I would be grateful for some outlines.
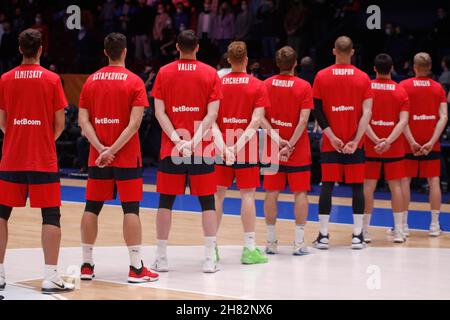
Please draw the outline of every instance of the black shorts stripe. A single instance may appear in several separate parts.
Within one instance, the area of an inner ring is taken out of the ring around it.
[[[277,172],[290,174],[291,173],[306,172],[311,171],[311,165],[301,166],[293,166],[281,165],[277,166],[275,165],[272,167],[267,167],[263,170],[266,172]]]
[[[129,168],[107,167],[103,168],[95,167],[88,167],[88,177],[92,179],[103,180],[116,180],[121,181],[132,180],[142,178],[142,167],[134,168]]]
[[[224,159],[218,158],[216,160],[216,165],[220,166],[231,167],[234,169],[243,169],[248,168],[259,167],[259,164],[257,163],[235,163],[230,166],[226,165],[225,161],[223,160]]]
[[[60,178],[59,173],[48,172],[28,171],[0,171],[0,180],[12,183],[25,184],[43,184],[56,183],[60,182]]]
[[[167,157],[159,161],[158,166],[158,171],[163,173],[172,174],[181,174],[196,175],[209,174],[214,172],[214,159],[210,158],[194,157],[189,157],[184,158],[178,157]]]
[[[365,157],[364,150],[362,149],[358,149],[352,154],[343,154],[336,151],[326,152],[322,152],[321,155],[321,163],[324,164],[363,164],[365,161]]]
[[[441,157],[441,153],[437,151],[431,151],[428,155],[424,156],[414,156],[414,155],[409,153],[405,155],[405,158],[409,160],[423,161],[424,160],[439,160]]]
[[[380,158],[370,157],[366,157],[365,160],[367,162],[375,162],[388,163],[392,163],[401,161],[405,159],[405,157],[386,158]]]

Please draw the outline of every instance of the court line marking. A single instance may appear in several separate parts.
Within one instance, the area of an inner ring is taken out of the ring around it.
[[[7,281],[7,286],[11,286],[20,287],[26,289],[32,290],[43,295],[45,295],[42,293],[34,287],[20,283],[18,282],[27,282],[31,281],[42,280],[42,278],[33,278],[31,279],[19,280],[19,281],[8,283]],[[54,298],[56,298],[56,300],[69,300],[59,294],[52,294],[48,296],[50,296]],[[34,248],[29,248],[32,249],[36,249]],[[13,250],[15,249],[10,249]]]

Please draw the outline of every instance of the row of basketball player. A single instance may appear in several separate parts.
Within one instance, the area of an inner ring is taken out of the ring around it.
[[[293,255],[309,254],[304,242],[304,229],[308,211],[307,192],[310,188],[310,148],[306,130],[307,119],[312,108],[324,133],[322,149],[322,189],[319,206],[320,232],[313,246],[328,249],[328,225],[333,185],[344,179],[353,186],[354,225],[351,247],[359,250],[366,246],[367,229],[373,204],[372,196],[382,165],[392,193],[395,222],[394,239],[399,243],[405,239],[410,178],[418,175],[430,179],[432,218],[430,235],[439,235],[438,217],[440,202],[439,177],[439,137],[447,120],[445,94],[441,87],[428,77],[432,60],[426,53],[418,53],[415,58],[416,77],[398,85],[390,79],[392,59],[382,53],[375,60],[376,80],[371,81],[367,75],[352,65],[353,45],[348,37],[338,37],[333,50],[337,63],[319,72],[312,90],[308,83],[294,76],[298,56],[292,48],[284,47],[277,52],[276,61],[281,73],[263,82],[247,74],[247,52],[245,42],[232,42],[227,50],[232,72],[220,79],[214,69],[196,60],[198,41],[193,31],[180,32],[177,42],[180,59],[161,68],[157,76],[152,93],[155,100],[156,115],[163,130],[157,187],[160,197],[157,219],[157,250],[152,269],[159,272],[168,272],[167,245],[171,223],[171,212],[176,195],[183,194],[188,176],[191,194],[198,196],[201,207],[205,246],[204,273],[216,273],[219,269],[219,254],[216,235],[223,212],[223,202],[227,189],[235,178],[241,194],[241,214],[244,231],[244,246],[241,258],[243,264],[267,263],[268,257],[255,245],[255,188],[260,184],[257,160],[253,161],[250,147],[259,126],[268,130],[271,140],[280,142],[267,151],[280,163],[278,171],[264,177],[265,201],[268,241],[266,253],[277,253],[275,229],[278,194],[288,185],[294,194],[296,226]],[[74,286],[63,281],[56,271],[60,239],[60,188],[54,140],[60,135],[64,124],[64,109],[67,105],[59,77],[39,66],[42,37],[36,30],[25,30],[19,37],[20,50],[24,57],[22,65],[3,75],[0,84],[0,125],[5,134],[0,173],[0,288],[5,286],[3,261],[7,242],[7,222],[13,207],[24,206],[29,193],[31,207],[42,208],[43,223],[42,238],[45,260],[43,292],[50,293],[72,290]],[[113,198],[118,191],[124,212],[124,238],[130,254],[129,283],[156,281],[159,276],[145,268],[141,258],[141,228],[139,216],[139,203],[142,197],[142,168],[137,131],[148,102],[143,82],[125,67],[127,41],[124,35],[114,33],[105,37],[104,46],[110,64],[88,78],[80,97],[79,123],[91,144],[85,210],[81,223],[83,262],[81,269],[82,280],[94,279],[93,247],[97,236],[98,216],[105,201]],[[215,143],[223,163],[215,165],[207,145],[209,128],[213,128]],[[230,131],[242,133],[230,141],[226,133]],[[364,135],[368,136],[365,155],[362,146]],[[407,146],[402,137],[402,132],[406,135]]]

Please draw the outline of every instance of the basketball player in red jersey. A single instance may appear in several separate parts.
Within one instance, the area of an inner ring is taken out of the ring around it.
[[[410,199],[410,185],[411,179],[415,177],[427,178],[430,189],[430,199],[431,219],[429,235],[435,237],[440,235],[441,231],[439,223],[439,216],[442,197],[440,186],[440,146],[439,139],[446,125],[448,119],[447,102],[444,90],[440,84],[430,78],[432,63],[431,57],[426,53],[422,52],[415,55],[414,60],[414,65],[415,77],[401,82],[400,85],[405,89],[409,96],[410,104],[410,115],[408,124],[405,131],[405,136],[407,141],[406,150],[406,177],[402,182],[406,203],[405,211],[408,210]],[[404,218],[404,233],[409,234],[407,222],[407,211]]]
[[[371,242],[368,229],[374,205],[373,195],[382,170],[383,169],[385,179],[388,183],[391,194],[391,200],[394,219],[394,242],[403,243],[406,239],[403,233],[403,222],[404,202],[401,181],[406,175],[404,158],[405,152],[402,134],[408,122],[409,110],[409,99],[405,90],[391,79],[391,75],[393,63],[392,58],[386,54],[380,54],[375,57],[374,69],[376,73],[376,79],[372,81],[371,85],[373,96],[372,118],[366,134],[365,151],[366,160],[365,165],[365,180],[364,184],[365,206],[365,211],[363,227],[365,242]]]
[[[79,105],[79,122],[84,134],[90,142],[90,149],[85,211],[81,223],[83,262],[81,269],[81,280],[92,280],[94,276],[93,246],[97,237],[98,218],[105,201],[114,199],[118,192],[124,213],[123,226],[123,235],[129,251],[130,263],[128,278],[128,282],[133,283],[149,282],[158,280],[158,275],[151,272],[145,267],[142,261],[142,245],[141,226],[139,214],[139,203],[142,199],[143,186],[142,175],[142,163],[138,131],[142,120],[144,109],[149,106],[145,87],[143,81],[124,66],[127,52],[127,41],[124,35],[117,33],[111,33],[104,40],[104,52],[109,61],[109,65],[96,72],[88,78],[82,89]]]
[[[30,29],[22,32],[19,36],[19,49],[24,58],[21,65],[2,75],[0,83],[0,126],[5,135],[3,145],[2,158],[0,164],[0,290],[5,289],[5,277],[3,264],[8,238],[8,229],[7,224],[13,207],[25,207],[28,193],[31,208],[41,208],[43,224],[42,229],[42,243],[45,263],[42,293],[59,293],[73,290],[75,285],[64,282],[57,273],[57,265],[61,238],[60,219],[60,182],[55,142],[64,129],[65,120],[64,109],[68,105],[59,76],[47,70],[40,66],[40,59],[42,52],[42,37],[39,31]]]
[[[293,48],[288,46],[280,49],[276,54],[276,62],[281,74],[271,77],[265,81],[271,105],[266,111],[266,116],[263,120],[262,127],[272,133],[271,136],[279,134],[278,141],[280,141],[280,162],[276,173],[264,176],[264,187],[266,194],[264,205],[267,228],[267,241],[266,254],[278,254],[275,227],[277,216],[277,203],[280,192],[288,185],[295,198],[294,210],[296,227],[293,255],[306,255],[308,251],[304,243],[304,229],[308,214],[308,204],[307,193],[310,189],[310,177],[311,155],[309,137],[306,129],[311,110],[313,106],[312,90],[309,83],[295,76],[295,69],[297,65],[297,55]],[[271,143],[267,143],[268,148]],[[269,159],[273,158],[272,154]]]
[[[196,56],[199,49],[197,37],[192,30],[185,30],[178,35],[176,47],[180,54],[180,59],[161,68],[158,74],[151,94],[155,99],[155,108],[156,116],[163,130],[157,179],[157,190],[160,194],[159,208],[157,215],[157,252],[155,261],[152,267],[155,271],[168,272],[167,245],[171,224],[173,205],[177,195],[184,194],[188,177],[191,195],[198,196],[202,212],[202,222],[205,239],[205,260],[203,266],[203,273],[215,273],[220,269],[215,257],[217,222],[215,211],[214,194],[216,190],[216,179],[214,167],[214,147],[212,141],[211,127],[216,120],[221,99],[220,82],[216,70],[207,65],[197,61]]]
[[[363,184],[364,180],[364,163],[363,138],[371,117],[372,101],[372,95],[369,76],[351,64],[351,59],[354,53],[352,40],[345,36],[341,36],[335,42],[333,53],[336,58],[336,64],[320,71],[316,76],[313,87],[316,119],[323,131],[323,142],[321,150],[322,186],[319,202],[319,213],[320,231],[314,246],[319,249],[328,249],[329,245],[328,226],[331,208],[332,191],[335,183],[344,181],[352,186],[353,198],[354,225],[352,240],[352,249],[361,249],[366,246],[362,231],[364,204]]]
[[[241,199],[241,216],[244,232],[244,246],[241,258],[241,263],[248,264],[266,263],[269,259],[256,247],[255,234],[256,213],[255,202],[255,190],[260,184],[260,177],[258,161],[258,147],[257,130],[260,126],[266,108],[270,106],[265,85],[262,81],[248,74],[246,70],[248,62],[246,43],[239,41],[235,41],[228,46],[227,58],[233,70],[221,79],[223,97],[217,121],[218,130],[222,133],[215,136],[219,146],[224,146],[221,153],[225,153],[225,161],[221,161],[216,166],[218,185],[218,190],[216,194],[216,206],[219,225],[223,214],[223,204],[227,191],[236,177],[236,184],[240,191]],[[236,162],[230,165],[226,163],[227,150],[231,152],[231,156]]]

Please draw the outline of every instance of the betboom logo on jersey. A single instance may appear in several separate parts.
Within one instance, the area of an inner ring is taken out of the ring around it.
[[[288,122],[283,122],[283,121],[272,118],[271,119],[271,123],[278,126],[283,127],[291,127],[293,126],[292,123]]]
[[[120,124],[120,120],[118,119],[103,118],[97,118],[96,116],[95,120],[95,124]]]
[[[332,111],[335,112],[339,112],[354,111],[354,107],[352,106],[332,106]]]
[[[174,113],[181,112],[199,112],[200,110],[200,108],[198,107],[190,107],[183,105],[181,106],[172,106],[172,110]]]
[[[15,125],[22,126],[41,126],[41,121],[39,120],[32,120],[24,118],[22,119],[18,119],[14,118],[13,124]]]
[[[233,118],[229,118],[223,117],[223,123],[226,124],[245,124],[249,121],[246,119]]]
[[[435,120],[436,118],[436,116],[434,115],[413,115],[413,119],[414,121],[429,120]]]
[[[393,126],[396,124],[393,121],[389,122],[388,122],[381,120],[371,120],[371,124],[375,126]]]

